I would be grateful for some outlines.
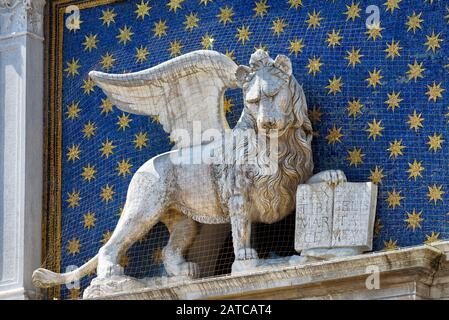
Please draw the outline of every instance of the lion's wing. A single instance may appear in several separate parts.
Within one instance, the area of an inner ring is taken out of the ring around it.
[[[237,65],[228,57],[218,52],[207,50],[199,50],[178,57],[146,70],[128,74],[110,74],[94,71],[90,72],[90,77],[105,93],[112,102],[121,110],[140,115],[157,116],[165,131],[171,133],[177,148],[183,148],[202,143],[197,139],[192,139],[194,121],[200,123],[202,132],[208,129],[217,129],[221,131],[228,128],[223,103],[225,88],[237,88],[235,76]],[[184,141],[177,136],[179,132],[173,134],[175,130],[186,129],[190,138]]]

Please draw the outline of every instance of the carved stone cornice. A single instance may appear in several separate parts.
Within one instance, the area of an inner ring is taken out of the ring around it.
[[[45,0],[0,0],[0,36],[7,36],[26,32],[31,33],[40,37],[43,37],[43,21]]]

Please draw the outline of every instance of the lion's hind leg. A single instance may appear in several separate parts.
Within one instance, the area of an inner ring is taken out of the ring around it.
[[[111,237],[105,245],[99,251],[98,259],[97,274],[99,278],[107,278],[115,275],[119,276],[123,275],[123,269],[120,265],[120,259],[133,244],[145,236],[154,225],[159,222],[163,214],[166,210],[166,205],[163,199],[164,189],[155,183],[155,179],[150,175],[136,173],[131,182],[128,191],[126,203],[121,217]]]
[[[162,255],[164,266],[167,272],[171,276],[185,276],[194,278],[199,276],[199,269],[196,263],[186,261],[184,255],[192,243],[197,233],[197,222],[186,216],[174,210],[169,210],[161,220],[167,227],[170,233],[170,237],[167,245],[163,250]]]

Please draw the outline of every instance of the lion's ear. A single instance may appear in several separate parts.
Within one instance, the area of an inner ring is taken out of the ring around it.
[[[249,67],[243,65],[239,65],[235,73],[236,78],[238,83],[240,87],[242,87],[244,83],[248,81],[248,75],[250,74],[251,70]]]
[[[289,76],[292,74],[292,65],[291,61],[287,56],[283,55],[278,55],[275,60],[274,65],[278,68],[284,72]]]

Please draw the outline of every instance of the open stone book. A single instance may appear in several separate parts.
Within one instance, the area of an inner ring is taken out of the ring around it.
[[[377,186],[371,182],[363,183],[346,182],[334,186],[327,183],[303,184],[298,187],[297,195],[295,250],[299,252],[306,249],[319,248],[330,248],[355,247],[363,251],[368,251],[372,250],[373,229],[376,209]]]

